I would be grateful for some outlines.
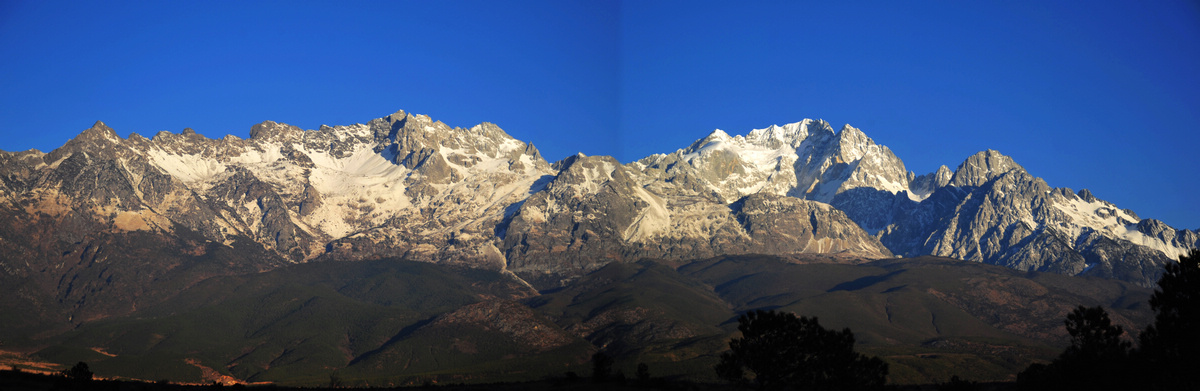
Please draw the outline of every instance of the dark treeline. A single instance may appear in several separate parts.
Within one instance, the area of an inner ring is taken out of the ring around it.
[[[1200,250],[1193,250],[1177,262],[1168,264],[1150,301],[1156,320],[1137,336],[1138,346],[1123,338],[1125,330],[1113,324],[1103,308],[1080,306],[1067,316],[1065,323],[1072,344],[1050,364],[1033,364],[1020,374],[1017,387],[1023,390],[1200,390],[1200,376],[1194,372],[1200,367]],[[822,328],[815,319],[770,311],[755,310],[742,315],[738,325],[743,337],[730,340],[730,351],[724,353],[715,369],[719,376],[736,385],[763,390],[883,390],[888,365],[877,358],[863,356],[853,351],[854,337],[850,330],[835,331]],[[957,376],[937,388],[948,390],[967,390],[984,389],[983,385],[961,380]]]
[[[1195,372],[1200,366],[1200,250],[1193,249],[1188,255],[1181,256],[1178,263],[1165,264],[1165,272],[1157,283],[1158,287],[1150,299],[1150,305],[1156,314],[1154,322],[1139,334],[1137,347],[1122,337],[1125,333],[1122,327],[1113,325],[1107,313],[1100,307],[1087,308],[1080,306],[1067,316],[1065,323],[1072,343],[1059,357],[1049,364],[1034,364],[1020,374],[1018,382],[1022,390],[1061,390],[1065,389],[1098,390],[1200,390],[1200,376]]]
[[[714,369],[720,377],[738,385],[749,386],[762,390],[784,389],[865,391],[883,389],[888,371],[888,365],[878,358],[865,356],[854,351],[854,334],[847,328],[840,331],[824,329],[816,318],[797,317],[793,314],[770,311],[754,310],[746,313],[739,318],[739,327],[742,337],[732,339],[729,344],[730,351],[723,353]]]

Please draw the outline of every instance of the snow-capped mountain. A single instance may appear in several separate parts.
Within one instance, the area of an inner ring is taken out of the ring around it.
[[[1174,229],[1155,219],[1140,220],[1135,213],[1095,198],[1085,189],[1076,194],[1068,188],[1053,188],[1030,174],[1010,158],[995,151],[983,151],[967,159],[953,172],[943,166],[934,172],[919,176],[906,170],[902,161],[886,147],[877,144],[860,130],[847,125],[836,133],[825,121],[805,121],[749,131],[745,136],[731,136],[719,130],[683,149],[667,155],[655,155],[631,164],[659,182],[677,184],[681,191],[704,195],[728,203],[751,194],[775,194],[823,202],[838,208],[897,255],[938,255],[1007,266],[1020,269],[1103,276],[1149,285],[1156,281],[1160,266],[1199,245],[1197,231]]]
[[[935,254],[1002,265],[1024,270],[1052,271],[1072,275],[1081,274],[1115,278],[1150,286],[1156,281],[1162,264],[1173,260],[1199,244],[1197,232],[1170,228],[1160,221],[1151,219],[1142,220],[1132,211],[1119,209],[1111,203],[1097,199],[1086,189],[1077,193],[1065,188],[1052,188],[1039,178],[1033,177],[1010,158],[990,149],[974,155],[961,164],[947,184],[937,189],[927,200],[905,211],[897,211],[896,222],[879,235],[897,254]]]
[[[796,197],[830,204],[845,212],[868,232],[874,232],[888,225],[894,196],[902,192],[909,194],[908,198],[917,201],[928,194],[911,192],[909,182],[912,177],[903,164],[888,148],[876,144],[860,130],[847,125],[835,133],[826,121],[806,120],[800,122],[750,131],[746,136],[731,137],[720,129],[687,148],[668,155],[651,156],[635,163],[657,178],[673,182],[681,179],[696,178],[697,185],[710,189],[724,202],[731,202],[749,194],[764,193]]]
[[[872,259],[892,254],[838,210],[818,202],[766,194],[726,201],[681,191],[611,157],[575,156],[550,165],[531,144],[514,139],[492,123],[456,129],[425,116],[400,112],[362,124],[306,130],[270,121],[253,126],[248,140],[232,136],[212,140],[187,129],[180,133],[162,132],[149,139],[134,134],[125,139],[100,122],[53,152],[0,152],[0,214],[9,224],[0,230],[0,269],[6,294],[42,300],[32,308],[58,308],[71,319],[91,319],[134,311],[148,292],[190,285],[215,275],[267,270],[290,263],[326,260],[408,259],[506,271],[541,287],[558,286],[608,262],[647,259],[682,260],[745,253],[833,253]]]
[[[1197,231],[1178,230],[1096,198],[1089,192],[1051,187],[999,152],[983,151],[950,168],[916,176],[892,152],[855,128],[809,120],[732,135],[718,130],[680,150],[624,164],[611,157],[575,155],[550,164],[533,147],[489,123],[456,129],[425,116],[400,112],[362,124],[306,130],[270,121],[253,126],[249,138],[208,139],[189,130],[123,138],[100,122],[54,151],[0,152],[0,266],[0,309],[0,331],[7,343],[36,351],[61,362],[76,362],[82,354],[143,369],[147,356],[165,368],[204,366],[256,382],[261,374],[318,373],[336,367],[369,375],[402,365],[411,373],[468,369],[501,359],[525,373],[529,362],[561,362],[567,350],[583,361],[598,348],[647,347],[676,364],[682,355],[713,357],[686,341],[726,339],[720,324],[745,307],[843,302],[845,293],[880,305],[845,307],[852,319],[880,319],[873,335],[928,350],[928,339],[967,334],[926,320],[892,322],[892,313],[914,313],[927,320],[945,311],[972,319],[970,335],[987,324],[989,340],[1005,333],[1051,343],[1061,339],[1061,314],[1078,304],[1099,305],[1148,296],[1146,290],[1113,280],[1071,284],[1070,278],[1023,273],[941,258],[878,261],[862,266],[817,264],[931,254],[1030,270],[1109,277],[1150,286],[1164,263],[1200,243]],[[1121,308],[1128,326],[1148,309]],[[197,324],[215,340],[194,337]],[[519,361],[552,351],[540,361]]]
[[[859,130],[848,125],[836,133],[825,121],[806,121],[754,130],[745,136],[729,136],[726,132],[719,130],[685,148],[668,155],[655,155],[638,161],[636,165],[661,178],[694,177],[727,203],[751,194],[762,193],[785,195],[833,204],[837,194],[864,186],[894,193],[909,190],[909,179],[901,161],[887,148],[876,144]]]
[[[248,140],[232,136],[212,140],[190,131],[124,138],[100,122],[53,152],[0,152],[0,216],[10,223],[0,228],[0,284],[8,296],[30,298],[31,308],[59,308],[64,317],[81,320],[132,312],[149,292],[191,285],[211,276],[268,270],[288,263],[396,258],[500,270],[538,288],[558,287],[608,263],[655,259],[672,262],[735,254],[834,253],[842,257],[873,258],[933,254],[1030,270],[1112,277],[1147,285],[1156,280],[1159,266],[1199,243],[1200,234],[1136,216],[1087,193],[1052,188],[997,151],[985,151],[969,158],[953,171],[945,167],[923,176],[907,171],[898,156],[849,125],[836,132],[824,121],[807,120],[733,136],[718,130],[683,149],[622,165],[612,157],[575,155],[550,165],[533,146],[488,123],[463,129],[402,111],[367,123],[307,130],[269,121],[253,126]]]

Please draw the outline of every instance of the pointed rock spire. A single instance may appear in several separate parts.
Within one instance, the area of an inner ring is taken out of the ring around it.
[[[1018,164],[1011,158],[995,150],[988,149],[977,153],[964,161],[956,170],[951,180],[951,184],[958,186],[980,186],[994,178],[1011,171],[1018,170],[1024,172],[1024,168]]]
[[[729,140],[731,137],[724,131],[720,129],[716,129],[705,137],[696,141],[686,149],[686,153],[691,153],[696,152],[711,143]]]
[[[86,142],[97,142],[102,140],[115,141],[119,141],[121,139],[114,130],[101,121],[96,121],[94,125],[80,133],[75,140]]]

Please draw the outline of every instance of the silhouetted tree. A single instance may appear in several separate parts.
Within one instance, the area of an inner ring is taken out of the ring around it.
[[[742,338],[733,338],[729,343],[730,351],[722,354],[719,364],[714,368],[722,378],[739,383],[753,382],[759,389],[776,389],[792,387],[809,390],[853,390],[881,388],[886,380],[887,366],[881,359],[861,355],[853,350],[854,336],[848,328],[841,331],[827,330],[820,326],[816,318],[797,317],[793,314],[756,310],[740,316],[738,329],[742,334]],[[753,374],[753,379],[747,377],[746,370]]]
[[[963,380],[956,375],[951,377],[949,382],[938,385],[938,391],[976,391],[981,389],[980,385],[976,382]]]
[[[78,381],[89,381],[93,379],[94,374],[90,370],[87,364],[83,362],[79,362],[71,368],[63,371],[63,374],[69,378]]]
[[[1050,365],[1033,364],[1019,375],[1018,383],[1025,389],[1079,389],[1100,390],[1115,389],[1193,390],[1200,389],[1200,377],[1193,373],[1200,364],[1200,250],[1193,249],[1176,263],[1168,263],[1155,291],[1150,300],[1151,307],[1156,313],[1155,321],[1139,335],[1139,348],[1131,351],[1129,343],[1119,339],[1123,331],[1119,326],[1113,326],[1107,314],[1100,308],[1079,308],[1069,315],[1066,324],[1073,343]]]
[[[1130,366],[1129,356],[1131,343],[1121,339],[1124,332],[1122,327],[1113,325],[1110,318],[1103,308],[1098,306],[1090,308],[1079,306],[1069,314],[1064,322],[1072,343],[1049,365],[1032,365],[1020,375],[1019,381],[1025,389],[1078,389],[1099,390],[1124,388]]]
[[[1194,373],[1200,364],[1200,249],[1193,249],[1187,255],[1179,257],[1179,262],[1165,264],[1165,270],[1157,284],[1158,288],[1151,297],[1150,306],[1156,313],[1155,321],[1142,332],[1139,339],[1140,345],[1135,355],[1142,364],[1141,368],[1150,378],[1146,387],[1167,390],[1200,389],[1200,378]]]
[[[1102,307],[1087,308],[1080,306],[1067,316],[1065,323],[1068,333],[1071,337],[1071,345],[1062,354],[1062,359],[1079,361],[1091,365],[1097,362],[1123,360],[1128,354],[1131,346],[1130,342],[1122,340],[1121,335],[1125,333],[1122,327],[1113,325],[1108,315]]]
[[[637,367],[636,374],[638,380],[642,382],[646,382],[650,380],[650,375],[648,365],[644,363],[639,363]]]
[[[593,373],[593,381],[602,382],[608,380],[612,373],[612,367],[614,362],[613,358],[602,352],[598,352],[592,355]]]

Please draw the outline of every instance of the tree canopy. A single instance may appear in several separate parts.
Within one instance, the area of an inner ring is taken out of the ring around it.
[[[719,376],[734,382],[755,384],[761,389],[777,389],[789,387],[817,390],[856,390],[881,388],[886,381],[887,364],[875,357],[867,357],[854,351],[854,335],[848,328],[841,331],[825,330],[818,322],[817,318],[797,317],[793,314],[770,311],[755,310],[746,313],[738,319],[742,338],[732,338],[729,343],[730,351],[723,353],[719,363],[715,368]]]
[[[90,381],[94,376],[85,362],[79,362],[68,370],[64,370],[63,374],[72,379],[79,381]]]
[[[1034,364],[1020,374],[1019,382],[1025,390],[1062,389],[1117,390],[1126,389],[1175,390],[1200,390],[1200,378],[1192,372],[1200,363],[1200,250],[1192,250],[1176,263],[1168,263],[1150,300],[1151,307],[1156,313],[1155,321],[1140,334],[1138,349],[1131,349],[1131,343],[1122,339],[1123,329],[1112,324],[1107,313],[1101,307],[1087,308],[1081,306],[1069,314],[1065,322],[1072,344],[1050,365]]]
[[[1168,263],[1155,291],[1150,300],[1151,307],[1156,313],[1155,321],[1138,336],[1140,345],[1136,356],[1142,363],[1145,371],[1153,377],[1151,384],[1155,389],[1200,389],[1200,377],[1193,374],[1200,362],[1200,249],[1192,249],[1187,256],[1181,256],[1178,263]]]
[[[1107,312],[1100,306],[1089,308],[1080,305],[1068,315],[1065,324],[1072,343],[1051,365],[1034,364],[1020,374],[1019,381],[1025,389],[1038,390],[1081,389],[1096,390],[1125,389],[1128,384],[1129,358],[1131,343],[1121,338],[1124,333],[1123,327],[1113,325]]]
[[[1131,343],[1121,339],[1124,332],[1122,327],[1113,325],[1107,313],[1100,306],[1089,308],[1080,306],[1067,316],[1065,323],[1068,333],[1071,337],[1072,344],[1062,354],[1063,359],[1080,361],[1086,365],[1102,361],[1122,359],[1127,356],[1131,347]]]

